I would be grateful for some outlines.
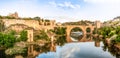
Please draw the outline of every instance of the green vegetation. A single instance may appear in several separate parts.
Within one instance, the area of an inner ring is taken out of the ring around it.
[[[23,49],[26,47],[24,46],[21,44],[19,43],[22,41],[24,41],[24,43],[27,39],[27,31],[24,31],[24,29],[21,33],[20,31],[20,35],[19,33],[20,37],[16,36],[18,34],[13,30],[10,31],[5,33],[6,32],[2,33],[4,32],[0,32],[0,48],[4,48],[5,49],[5,53],[8,55],[12,55],[24,53],[25,50],[26,52],[26,49]],[[20,45],[20,46],[19,47],[19,45]],[[22,45],[22,46],[21,47],[21,45]]]
[[[120,41],[120,34],[118,34],[118,35],[114,41],[115,43],[119,43]]]
[[[49,34],[50,36],[56,34],[55,37],[56,38],[55,41],[57,44],[61,46],[65,44],[66,40],[66,35],[65,37],[66,31],[65,32],[66,28],[60,27],[56,27],[55,30],[50,30],[47,32],[43,31],[45,30],[40,30],[38,33],[37,31],[35,35],[34,33],[34,36],[35,40],[41,40],[50,41]]]
[[[66,33],[66,28],[62,27],[57,27],[53,29],[56,29],[51,31],[58,35],[65,35]]]
[[[0,14],[0,19],[15,19],[15,17],[7,16],[1,16]]]
[[[62,46],[67,42],[66,40],[66,36],[58,36],[56,40],[56,44]]]
[[[2,19],[3,18],[0,14],[0,19]]]
[[[4,33],[0,33],[0,47],[6,48],[13,47],[14,43],[16,42],[16,38],[14,34],[11,32],[6,34]]]
[[[89,21],[85,20],[83,21],[82,19],[81,21],[75,22],[67,22],[62,24],[65,25],[87,25],[91,24],[94,25],[94,22]]]
[[[120,19],[120,16],[118,16],[113,19]]]
[[[28,18],[21,18],[24,20],[32,20],[32,18],[30,17]]]
[[[35,40],[44,40],[49,41],[49,38],[47,34],[44,30],[40,30],[38,34],[34,35]]]
[[[4,19],[15,19],[15,17],[5,16]]]
[[[12,30],[10,32],[6,33],[0,32],[0,48],[6,48],[13,47],[15,43],[19,41],[19,42],[22,41],[26,41],[27,39],[27,32],[26,31],[22,31],[20,34],[20,37],[18,38],[17,39],[16,32]]]
[[[73,32],[82,31],[82,29],[78,27],[76,27],[72,29],[71,32]]]
[[[34,17],[33,19],[38,20],[42,19],[41,18],[37,16],[38,17]]]
[[[110,38],[115,35],[116,35],[118,36],[113,39],[112,40],[111,38],[112,42],[116,43],[120,42],[120,26],[116,26],[118,27],[103,27],[98,30],[98,34],[103,36],[105,38],[103,39]]]
[[[116,34],[120,34],[120,26],[118,26],[115,28],[115,32]]]
[[[27,41],[28,37],[27,39],[27,31],[24,30],[20,32],[20,37],[16,40],[19,41]]]
[[[97,34],[98,30],[97,32],[97,28],[94,28],[93,32],[91,33],[93,34]]]
[[[90,27],[89,29],[88,27],[86,30],[87,33],[90,33],[91,31]]]
[[[66,39],[66,35],[65,37],[66,32],[66,28],[62,27],[57,27],[53,29],[55,29],[56,30],[51,30],[52,32],[56,34],[56,41],[54,42],[58,43],[56,44],[62,46],[63,45],[67,42]]]
[[[50,20],[46,19],[45,22],[50,22]]]
[[[114,35],[113,31],[114,33],[114,28],[110,27],[102,27],[104,28],[100,28],[98,31],[98,34],[103,35],[104,38],[109,38],[113,35]]]
[[[8,55],[12,55],[26,53],[24,52],[28,50],[25,49],[20,47],[13,47],[8,49],[4,52]]]

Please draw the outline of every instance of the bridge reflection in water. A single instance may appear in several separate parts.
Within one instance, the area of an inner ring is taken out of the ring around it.
[[[33,58],[41,54],[49,52],[56,52],[56,47],[60,44],[54,43],[56,42],[50,42],[52,43],[48,43],[43,46],[34,45],[30,45],[28,48],[28,57],[30,57],[28,58],[33,57]],[[84,43],[85,42],[93,42],[92,38],[89,34],[89,36],[85,35],[87,36],[83,36],[83,38],[87,38],[89,39],[85,39],[88,41],[83,40],[85,41],[80,41]],[[95,41],[94,44],[94,46],[99,47],[100,47],[100,41]],[[73,43],[71,42],[66,42],[66,44]],[[80,42],[75,42],[77,43],[81,42],[79,41]]]
[[[67,43],[68,42],[76,42],[74,41],[81,42],[92,42],[93,40],[93,36],[92,38],[91,34],[87,34],[85,35],[73,36],[66,36]]]

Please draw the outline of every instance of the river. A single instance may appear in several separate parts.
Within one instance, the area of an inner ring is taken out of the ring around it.
[[[80,37],[77,37],[82,35],[82,33],[80,32],[78,32],[74,33],[76,32],[70,34],[72,35],[71,38],[72,36],[72,40],[76,40],[74,42],[66,43],[62,46],[56,45],[55,46],[55,51],[53,51],[53,50],[46,53],[42,52],[44,53],[39,54],[36,58],[116,58],[116,56],[114,56],[106,49],[105,51],[103,47],[105,47],[102,41],[96,40],[91,41],[89,42],[90,41],[86,42],[80,42],[78,41]],[[77,34],[79,35],[76,35]]]
[[[104,51],[102,47],[103,47],[103,43],[101,42],[100,41],[100,46],[98,47],[95,46],[95,42],[75,42],[71,43],[67,43],[63,46],[56,46],[56,52],[49,52],[40,54],[35,58],[117,58],[115,56],[111,55],[108,51]]]

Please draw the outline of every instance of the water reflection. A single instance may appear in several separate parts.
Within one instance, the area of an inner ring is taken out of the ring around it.
[[[0,57],[6,58],[5,53],[4,51],[6,50],[0,50]]]
[[[105,45],[105,43],[99,42],[101,41],[97,38],[94,38],[90,35],[89,34],[84,37],[85,38],[89,38],[85,40],[91,40],[91,39],[94,41],[77,42],[70,42],[70,43],[66,41],[66,37],[65,36],[57,37],[57,39],[55,41],[47,43],[43,46],[37,45],[28,45],[27,49],[26,47],[27,51],[25,54],[16,54],[19,55],[20,55],[24,57],[25,58],[120,58],[120,49],[118,49],[115,47],[111,45],[112,46]],[[8,56],[3,57],[6,58],[10,58],[10,57]],[[1,55],[1,50],[0,52],[0,56],[3,55],[3,52]],[[12,58],[14,58],[16,55],[14,55],[14,57],[11,57]]]
[[[56,52],[56,45],[55,44],[51,42],[52,43],[47,43],[43,46],[35,45],[29,45],[28,48],[28,56],[26,57],[30,58],[34,58],[40,54],[43,53],[52,52]]]
[[[88,42],[82,43],[84,42],[80,42],[78,43],[68,43],[61,47],[62,46],[57,46],[56,48],[56,52],[51,52],[39,54],[40,55],[36,57],[38,58],[116,58],[114,57],[108,52],[104,52],[101,47],[96,47],[94,46],[94,42]],[[102,42],[101,44],[100,42],[101,46],[103,46]]]
[[[95,41],[95,45],[96,47],[100,47],[100,41]]]
[[[83,33],[81,32],[71,32],[70,36],[72,41],[80,41],[78,40],[82,39],[83,35]]]
[[[104,42],[103,50],[105,51],[109,51],[113,56],[116,56],[116,58],[120,58],[120,50],[117,46],[116,48],[116,44],[115,46],[114,44],[108,45]]]

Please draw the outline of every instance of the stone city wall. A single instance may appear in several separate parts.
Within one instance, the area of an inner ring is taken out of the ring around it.
[[[45,22],[42,22],[37,20],[23,20],[23,19],[2,19],[4,23],[4,24],[7,29],[7,27],[11,26],[11,25],[15,25],[15,24],[23,24],[29,27],[31,27],[34,28],[35,30],[41,30],[41,29],[53,29],[55,25],[55,22],[51,21],[46,23],[50,23],[50,25],[47,26],[44,25]],[[40,23],[42,23],[40,24]],[[42,24],[42,25],[41,25]]]

